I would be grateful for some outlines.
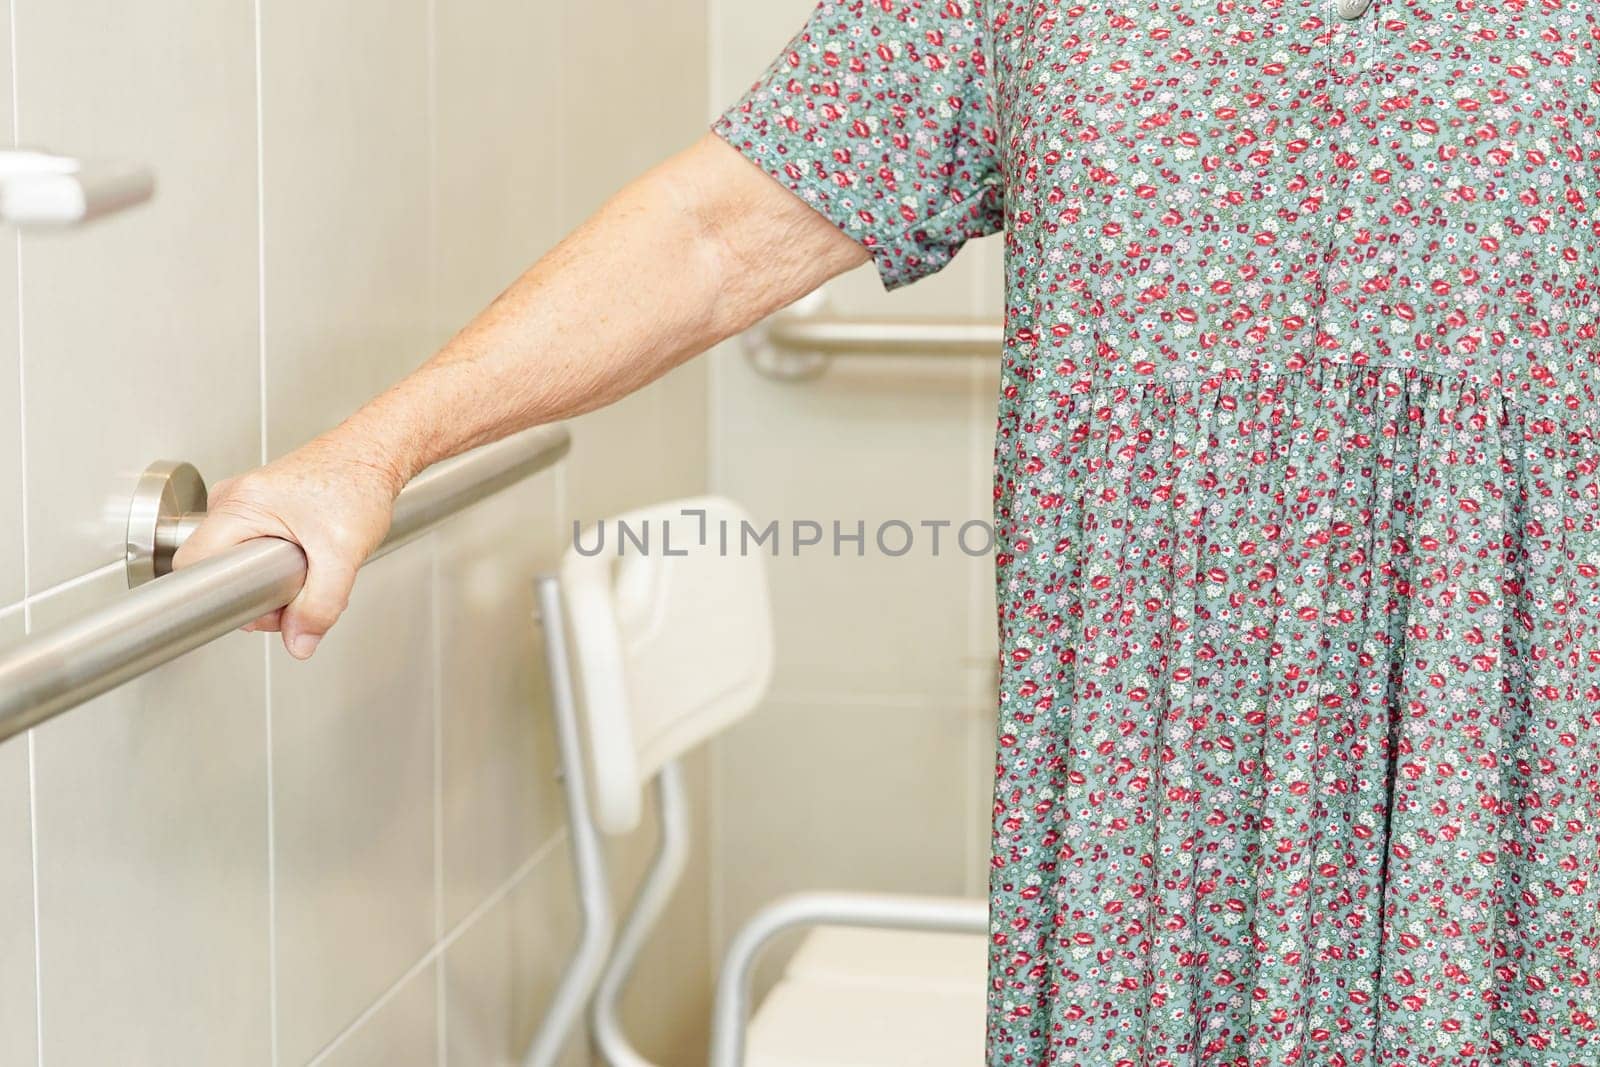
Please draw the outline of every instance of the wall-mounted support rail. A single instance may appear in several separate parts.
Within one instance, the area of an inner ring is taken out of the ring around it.
[[[284,540],[265,538],[245,543],[185,569],[145,582],[105,608],[0,649],[0,742],[22,732],[215,639],[291,601],[305,581],[306,561],[299,547]],[[412,481],[399,495],[389,534],[372,558],[385,554],[470,505],[553,465],[568,451],[570,440],[566,429],[556,426],[528,430],[431,467]],[[185,516],[167,547],[174,548],[194,525],[192,514]]]
[[[802,381],[820,377],[836,356],[855,355],[944,356],[990,355],[999,353],[1005,336],[1002,322],[960,319],[879,320],[828,316],[819,291],[751,329],[745,336],[745,353],[752,367],[761,375],[780,381]]]

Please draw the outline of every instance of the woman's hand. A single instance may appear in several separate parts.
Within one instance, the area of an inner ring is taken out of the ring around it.
[[[280,631],[287,651],[300,660],[308,658],[345,608],[359,567],[382,542],[390,526],[394,502],[404,480],[395,472],[361,457],[330,434],[251,472],[219,483],[210,493],[207,517],[175,555],[174,568],[181,568],[255,537],[277,537],[300,545],[309,564],[304,586],[289,606],[249,623],[247,630]]]

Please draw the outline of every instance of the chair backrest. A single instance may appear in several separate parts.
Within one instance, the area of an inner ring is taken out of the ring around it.
[[[744,717],[758,704],[771,682],[774,642],[761,546],[743,536],[750,520],[744,511],[726,498],[706,496],[664,502],[606,520],[584,530],[562,557],[560,579],[579,705],[586,735],[596,821],[607,834],[625,833],[639,825],[643,788],[662,766]]]

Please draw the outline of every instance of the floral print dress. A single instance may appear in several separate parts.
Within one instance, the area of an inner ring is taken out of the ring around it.
[[[898,0],[824,0],[786,50],[714,130],[869,249],[889,288],[937,271],[969,237],[1004,230],[1008,312],[995,461],[998,620],[1003,660],[993,816],[988,1058],[994,1066],[1600,1065],[1600,154],[1600,4],[1593,0]]]

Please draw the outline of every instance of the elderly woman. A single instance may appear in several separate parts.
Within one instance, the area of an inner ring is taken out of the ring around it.
[[[1600,14],[1589,0],[826,0],[786,50],[702,140],[635,181],[524,275],[422,368],[309,445],[222,486],[180,564],[263,534],[298,541],[310,561],[306,588],[281,614],[259,621],[305,658],[342,611],[360,562],[385,534],[396,492],[427,464],[516,430],[604,406],[869,257],[891,289],[936,272],[970,236],[1005,232],[1007,317],[996,456],[997,599],[1002,671],[991,873],[989,1063],[1115,1065],[1600,1064],[1600,405]]]

